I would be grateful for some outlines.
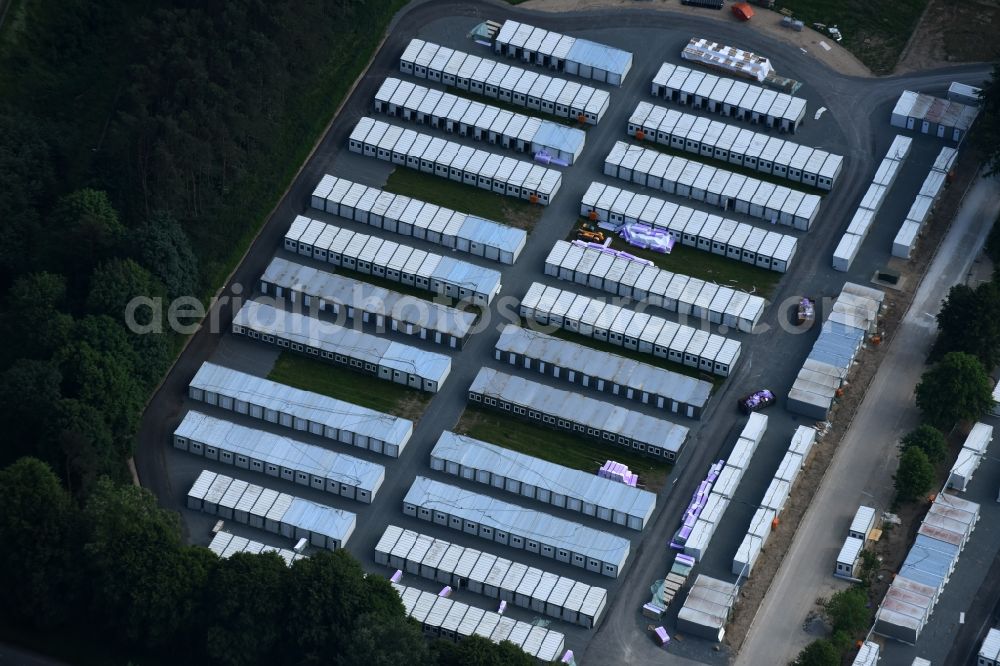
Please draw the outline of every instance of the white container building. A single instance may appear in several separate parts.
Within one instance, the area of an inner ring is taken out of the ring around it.
[[[417,621],[425,635],[457,641],[472,635],[477,635],[496,643],[507,640],[513,643],[520,649],[543,663],[555,662],[565,650],[565,638],[563,634],[506,617],[494,612],[484,610],[428,592],[392,583],[393,587],[400,596],[407,616]]]
[[[313,208],[398,233],[404,232],[446,247],[512,265],[523,250],[527,235],[525,231],[486,219],[423,202],[420,212],[411,224],[404,224],[395,213],[402,213],[415,200],[326,174],[313,191],[311,202]],[[327,249],[320,247],[322,253]]]
[[[992,426],[976,422],[966,439],[949,474],[948,487],[964,493],[970,481],[985,455],[989,444],[992,440],[993,430]]]
[[[753,534],[747,533],[738,548],[732,564],[731,571],[734,575],[740,576],[745,578],[749,577],[756,562],[762,550],[763,543],[762,540]]]
[[[797,249],[797,240],[791,236],[756,228],[751,225],[725,219],[657,198],[633,193],[616,187],[593,182],[581,200],[580,214],[596,221],[616,226],[626,222],[638,222],[669,232],[677,242],[700,250],[722,255],[764,268],[784,273],[788,268]],[[659,177],[650,176],[651,187],[658,187]],[[653,169],[661,162],[658,157]],[[637,211],[640,202],[644,207]]]
[[[547,514],[538,512],[418,476],[404,498],[403,511],[406,515],[413,516],[516,548],[537,554],[614,578],[618,577],[629,554],[630,545],[628,540]]]
[[[831,190],[843,167],[843,157],[820,149],[816,149],[748,130],[740,130],[726,123],[656,106],[641,100],[627,123],[627,133],[638,140],[647,140],[698,155],[736,164],[765,173],[772,174],[825,190]],[[694,198],[705,200],[703,187],[702,195]]]
[[[994,628],[990,628],[982,644],[978,653],[977,666],[998,666],[1000,663],[1000,630]]]
[[[678,630],[686,634],[696,636],[721,643],[725,635],[725,627],[738,594],[738,586],[699,574],[693,584],[678,615],[677,624]]]
[[[619,141],[612,148],[605,160],[603,171],[606,175],[627,181],[644,183],[648,186],[655,186],[668,193],[690,198],[697,198],[692,186],[696,181],[700,172],[707,169],[706,174],[711,174],[706,183],[711,182],[721,170],[678,156],[672,156],[639,146]],[[797,192],[788,188],[778,188],[771,183],[725,171],[729,174],[728,183],[742,183],[738,190],[724,189],[717,205],[725,210],[733,209],[737,212],[803,230],[808,230],[818,216],[821,199],[819,195]],[[787,211],[782,206],[794,192],[797,205]],[[773,208],[771,202],[772,195],[776,197],[777,209]],[[779,211],[787,212],[783,218]],[[707,193],[701,200],[709,199]],[[658,160],[664,166],[657,166]]]
[[[848,531],[848,536],[866,541],[871,531],[875,526],[876,512],[873,507],[861,505],[857,510],[853,518]]]
[[[704,304],[670,297],[670,286],[676,274],[656,267],[649,262],[615,250],[581,243],[560,240],[555,243],[546,260],[545,273],[564,280],[589,284],[599,284],[603,290],[613,294],[645,301],[671,311],[681,311],[715,323],[723,323],[723,319],[732,319],[739,330],[750,333],[758,323],[766,305],[766,300],[758,296],[743,293],[739,299],[739,307],[734,309],[728,307],[738,292],[730,287],[709,284],[697,296]],[[603,254],[615,260],[611,264],[599,261]],[[680,279],[690,280],[686,275]]]
[[[594,628],[600,622],[607,604],[607,589],[591,586],[532,567],[437,539],[389,524],[375,548],[375,559],[377,563],[397,569],[408,571],[425,578],[449,585],[454,589],[466,589],[497,598],[522,608],[536,610],[587,628]],[[567,606],[568,594],[557,603],[552,593],[554,587],[576,589],[572,610]],[[556,585],[542,585],[542,579],[554,579]],[[471,565],[467,563],[459,566],[462,561],[474,561]],[[415,547],[419,542],[427,547]]]
[[[664,63],[652,80],[651,95],[684,104],[689,103],[695,108],[703,109],[792,133],[796,132],[805,118],[806,100],[749,83],[709,73],[705,74],[685,66]],[[693,97],[683,93],[689,79],[696,79],[700,81]]]
[[[264,528],[294,540],[305,539],[315,547],[331,550],[343,548],[356,528],[356,514],[285,494],[281,494],[268,513]],[[230,481],[226,495],[234,498],[228,504],[235,507],[246,494],[258,498],[262,493],[263,487],[222,475],[215,478]],[[227,519],[235,519],[230,510],[227,514],[221,503],[217,511],[205,503],[200,510]],[[198,485],[197,481],[191,492],[196,492]],[[198,481],[208,472],[204,470]],[[245,524],[249,521],[237,521]]]
[[[236,536],[228,532],[217,531],[208,547],[214,554],[221,558],[227,558],[239,552],[246,552],[256,554],[270,552],[274,552],[285,561],[289,567],[294,562],[305,557],[289,549],[271,547],[259,542]]]
[[[447,378],[451,368],[451,359],[447,356],[423,350],[297,313],[278,309],[259,301],[246,301],[233,319],[231,332],[346,366],[353,370],[431,393],[436,393]]]
[[[480,369],[469,390],[469,401],[490,408],[513,413],[516,417],[537,421],[547,426],[624,447],[673,462],[678,458],[688,435],[688,428],[569,392],[563,391],[484,367]]]
[[[508,157],[504,157],[407,129],[400,132],[393,126],[381,121],[365,117],[360,120],[349,137],[348,146],[350,151],[458,181],[497,193],[547,206],[561,186],[561,175],[558,171]],[[397,153],[403,161],[395,160]]]
[[[699,418],[711,394],[711,383],[574,343],[508,323],[504,328],[495,346],[495,358],[515,366],[530,369],[592,389],[617,395],[691,418]],[[660,330],[646,324],[638,335],[636,349],[650,352]],[[568,311],[577,295],[568,292],[563,292],[569,296],[562,301]],[[550,316],[550,321],[562,320],[562,314]]]
[[[637,530],[642,530],[652,516],[656,499],[653,493],[503,448],[486,442],[444,431],[431,452],[430,468],[574,511]]]
[[[371,503],[384,480],[385,470],[383,466],[264,431],[249,428],[190,410],[174,432],[173,443],[176,448],[214,460],[321,490],[364,503]],[[211,504],[207,495],[204,501],[205,506]],[[216,509],[202,507],[212,514]]]
[[[370,323],[381,329],[388,329],[454,348],[461,348],[468,339],[477,315],[472,313],[396,292],[347,277],[294,263],[276,256],[264,271],[259,283],[262,294],[348,318],[359,322]]]
[[[860,648],[852,663],[852,666],[877,666],[880,650],[879,644],[871,641],[865,641]]]
[[[734,369],[742,347],[739,342],[719,335],[706,333],[704,348],[696,351],[688,349],[697,329],[684,325],[667,326],[667,320],[643,314],[642,321],[646,322],[640,339],[650,327],[658,327],[660,332],[652,345],[651,354],[658,357],[696,367],[709,373],[727,377]],[[609,327],[618,320],[626,327],[638,314],[629,309],[584,296],[578,296],[573,302],[573,311],[568,311],[562,317],[561,327],[572,332],[624,347],[624,334],[612,333]],[[564,294],[563,290],[534,282],[521,300],[520,315],[526,319],[533,319],[543,324],[558,323],[558,317],[553,321],[553,310]]]
[[[861,552],[864,547],[864,540],[850,536],[846,538],[837,557],[835,565],[834,575],[841,578],[853,579],[857,579],[859,574],[858,569],[861,562]]]
[[[979,113],[979,108],[958,102],[906,90],[900,96],[891,114],[890,122],[892,126],[929,134],[957,143],[962,141]]]
[[[345,229],[298,215],[285,235],[284,246],[286,250],[326,262],[334,266],[372,275],[451,298],[470,302],[482,306],[488,305],[500,291],[501,279],[499,271],[442,255],[431,253],[392,241]]]
[[[507,19],[493,38],[493,49],[495,53],[540,66],[617,86],[621,86],[632,66],[633,56],[629,52],[585,39],[568,36],[534,27]]]
[[[428,78],[461,89],[553,115],[574,118],[581,122],[593,125],[600,121],[609,106],[610,94],[606,91],[502,63],[493,61],[418,39],[412,39],[400,59],[400,72],[423,78]],[[426,58],[439,61],[436,56],[442,52],[449,55],[446,63],[438,69]]]
[[[281,384],[205,361],[189,384],[188,395],[192,399],[299,431],[303,431],[332,440],[392,457],[398,457],[412,436],[413,428],[412,421],[304,390]]]
[[[571,165],[581,155],[585,142],[585,134],[582,130],[520,114],[510,112],[479,102],[469,102],[455,95],[390,77],[384,80],[375,96],[374,111],[413,121],[451,132],[456,131],[461,135],[522,152],[536,153],[542,151]]]

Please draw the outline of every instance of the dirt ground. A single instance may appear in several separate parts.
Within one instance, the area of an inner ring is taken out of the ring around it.
[[[1000,59],[1000,41],[995,34],[1000,27],[1000,0],[931,0],[913,36],[904,50],[893,73],[899,74],[928,69],[954,63],[994,61]]]
[[[738,653],[756,613],[789,547],[814,491],[820,484],[834,454],[879,366],[896,331],[918,288],[921,275],[929,264],[978,170],[978,160],[973,151],[963,151],[955,168],[956,177],[943,195],[911,260],[892,259],[888,267],[901,273],[900,289],[884,288],[886,294],[884,310],[879,328],[884,343],[877,345],[869,344],[862,353],[845,395],[832,409],[828,428],[818,441],[805,468],[797,480],[778,526],[769,538],[767,546],[755,566],[754,574],[741,589],[732,620],[726,628],[726,642],[732,655]],[[899,508],[901,524],[886,531],[874,551],[883,559],[879,572],[883,577],[871,586],[871,599],[881,600],[891,580],[891,572],[898,569],[926,507],[918,502]],[[942,484],[946,472],[943,468],[938,470]],[[887,485],[893,484],[890,476],[881,481]],[[821,605],[817,599],[817,615]]]

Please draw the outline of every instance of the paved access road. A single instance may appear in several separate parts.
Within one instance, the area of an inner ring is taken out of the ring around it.
[[[470,51],[477,48],[463,36],[478,20],[514,18],[547,28],[574,33],[635,51],[637,60],[622,89],[613,88],[611,106],[601,124],[587,131],[587,146],[580,161],[565,172],[563,188],[544,213],[516,267],[503,267],[503,296],[521,296],[534,279],[577,289],[542,276],[542,261],[554,241],[567,235],[577,215],[580,196],[592,180],[610,181],[601,175],[602,160],[613,142],[623,137],[625,122],[639,99],[648,99],[648,82],[663,60],[678,61],[679,50],[694,33],[766,53],[780,64],[780,72],[806,82],[801,94],[809,98],[811,111],[823,105],[830,109],[819,122],[809,119],[796,140],[846,155],[847,167],[813,231],[801,237],[801,246],[793,268],[773,296],[776,303],[804,294],[835,295],[846,278],[865,282],[874,267],[885,260],[894,222],[872,235],[850,275],[834,273],[829,267],[831,251],[894,133],[887,131],[887,109],[902,89],[940,90],[956,79],[978,84],[988,73],[987,68],[975,66],[894,79],[855,79],[839,76],[785,44],[774,44],[741,26],[707,13],[705,18],[664,12],[593,11],[558,15],[532,14],[502,3],[434,1],[413,5],[395,21],[382,49],[224,289],[226,296],[234,294],[234,285],[252,285],[274,253],[292,217],[307,210],[309,194],[322,175],[329,172],[368,181],[357,168],[364,160],[345,154],[346,137],[360,116],[368,115],[373,94],[385,76],[398,75],[397,58],[411,37],[421,36]],[[604,622],[595,634],[561,625],[573,650],[588,664],[647,663],[665,658],[644,633],[646,624],[638,612],[651,582],[662,576],[666,560],[663,547],[702,471],[729,446],[742,423],[730,409],[735,395],[766,384],[780,396],[786,393],[816,334],[792,335],[777,328],[784,311],[774,306],[764,316],[769,335],[741,336],[744,358],[700,423],[691,423],[692,433],[684,458],[671,475],[676,484],[662,493],[657,517],[641,535],[633,535],[633,553],[624,576],[615,582],[545,561],[542,567],[608,587],[613,596]],[[494,364],[491,351],[498,332],[491,330],[475,336],[453,362],[453,373],[420,421],[405,457],[388,465],[386,481],[372,507],[343,506],[358,513],[358,527],[348,549],[372,569],[371,550],[388,521],[465,544],[460,534],[401,516],[400,502],[416,473],[430,475],[426,456],[441,430],[452,426],[464,407],[466,388],[480,366]],[[182,473],[171,466],[177,458],[166,443],[184,408],[185,386],[203,361],[212,357],[234,313],[227,301],[212,308],[209,319],[220,323],[197,332],[143,415],[136,461],[141,482],[155,492],[165,506],[181,510],[183,492],[200,460],[192,459]],[[749,502],[763,491],[798,420],[779,410],[772,410],[771,427],[743,484]],[[732,508],[713,546],[718,558],[703,565],[713,575],[725,573],[748,516]],[[670,649],[705,661],[718,657],[705,642],[689,641]],[[938,144],[927,138],[920,160],[936,152]],[[915,165],[906,181],[916,189],[922,176]],[[405,243],[424,247],[411,238]],[[358,225],[366,233],[379,233]]]
[[[865,492],[873,493],[875,504],[884,510],[892,501],[892,487],[873,488],[872,479],[889,478],[897,463],[896,449],[899,438],[919,424],[919,413],[914,404],[913,392],[925,367],[925,359],[936,330],[935,314],[951,286],[963,281],[991,226],[980,221],[995,219],[1000,208],[1000,180],[976,180],[932,263],[848,431],[844,435],[829,469],[798,529],[794,539],[738,657],[736,664],[788,663],[813,637],[800,628],[815,601],[849,585],[832,576],[833,565],[847,532],[852,507],[873,501]]]

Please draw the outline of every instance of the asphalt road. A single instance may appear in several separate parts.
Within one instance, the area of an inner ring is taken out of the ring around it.
[[[896,222],[887,220],[881,231],[872,234],[849,276],[830,270],[830,254],[894,132],[887,132],[887,108],[902,89],[939,90],[955,79],[978,84],[987,74],[987,68],[972,66],[891,79],[855,79],[838,75],[789,46],[770,42],[744,27],[709,14],[702,18],[683,13],[683,27],[671,13],[598,11],[559,15],[531,14],[500,3],[433,1],[415,5],[397,19],[379,54],[221,293],[245,295],[275,252],[293,216],[307,211],[309,194],[324,172],[377,184],[385,177],[384,166],[359,166],[364,160],[345,153],[346,137],[359,117],[368,115],[372,96],[385,75],[398,75],[397,58],[411,37],[420,36],[473,51],[478,48],[463,36],[478,20],[516,18],[635,51],[635,64],[622,89],[612,88],[611,107],[601,124],[589,130],[582,160],[565,172],[562,190],[544,213],[516,267],[503,267],[503,296],[521,296],[533,280],[569,287],[542,276],[543,259],[554,241],[566,235],[577,216],[579,198],[592,179],[612,182],[600,175],[603,159],[614,140],[624,137],[624,124],[639,99],[648,99],[648,82],[663,60],[678,61],[679,50],[692,34],[704,34],[768,54],[783,74],[806,82],[800,94],[810,101],[808,120],[796,140],[847,156],[846,168],[833,194],[827,197],[815,229],[804,236],[792,270],[781,283],[773,299],[779,303],[802,294],[835,296],[846,277],[865,282],[874,267],[885,261]],[[665,657],[644,634],[646,623],[637,612],[653,581],[662,577],[666,562],[663,546],[704,468],[732,444],[741,422],[729,408],[735,395],[765,384],[782,396],[788,389],[816,333],[796,335],[777,328],[785,309],[773,306],[764,317],[769,335],[737,336],[744,343],[741,366],[720,391],[700,423],[693,423],[687,451],[672,475],[677,484],[661,495],[658,515],[641,535],[621,534],[633,538],[633,553],[624,576],[615,581],[543,560],[537,563],[517,552],[517,559],[609,588],[613,595],[605,621],[596,633],[558,625],[583,663],[644,663]],[[347,548],[374,571],[370,552],[389,521],[464,544],[463,535],[403,517],[399,505],[415,474],[431,475],[426,458],[440,430],[452,427],[464,407],[466,388],[481,365],[492,364],[492,346],[498,333],[492,329],[474,337],[454,359],[452,375],[418,424],[409,448],[400,460],[387,463],[387,480],[372,507],[328,502],[358,512],[358,529]],[[219,322],[196,333],[143,415],[136,458],[139,478],[166,506],[181,510],[183,492],[205,461],[174,452],[168,438],[186,408],[183,398],[187,383],[203,361],[213,357],[233,314],[228,301],[214,305],[207,321]],[[771,426],[740,489],[752,500],[759,497],[799,419],[782,411],[771,410]],[[715,576],[724,574],[746,523],[740,511],[732,509],[712,548],[720,554],[702,568]],[[709,662],[726,657],[698,640],[672,644],[671,653]],[[184,513],[193,540],[204,543],[206,520]],[[937,141],[923,138],[923,156],[936,152]],[[819,121],[812,121],[812,112],[822,105],[829,110]],[[585,523],[579,515],[566,513],[565,517]],[[540,504],[531,508],[559,513]]]
[[[892,501],[892,487],[879,487],[876,481],[892,476],[897,462],[895,451],[899,438],[919,424],[919,412],[913,403],[913,392],[925,367],[924,360],[935,335],[936,323],[933,317],[951,286],[963,281],[990,227],[979,222],[994,219],[1000,210],[1000,180],[980,180],[975,182],[927,272],[850,427],[845,434],[801,524],[755,620],[754,626],[735,663],[750,666],[765,663],[788,663],[808,642],[817,638],[802,630],[802,624],[817,599],[849,586],[848,582],[832,577],[833,566],[858,504],[869,504],[885,510]]]

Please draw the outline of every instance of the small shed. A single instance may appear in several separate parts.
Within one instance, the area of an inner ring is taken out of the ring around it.
[[[834,573],[835,577],[850,579],[857,579],[861,556],[864,545],[864,541],[860,539],[848,536],[846,539],[837,557]]]

